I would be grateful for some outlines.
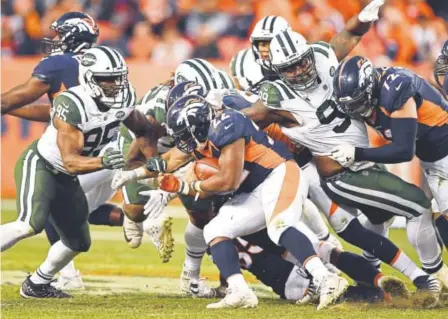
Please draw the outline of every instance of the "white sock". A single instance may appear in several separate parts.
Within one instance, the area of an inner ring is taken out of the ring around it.
[[[328,269],[326,268],[321,259],[317,256],[312,256],[306,260],[303,266],[318,282],[321,282],[329,273]]]
[[[63,244],[61,240],[60,240],[51,246],[46,259],[31,277],[30,279],[33,283],[38,284],[48,284],[56,274],[58,272],[77,255],[80,253],[75,251],[74,251],[69,248]]]
[[[242,288],[249,288],[242,274],[234,274],[227,278],[227,281],[229,285],[229,288],[237,287]]]
[[[302,211],[301,221],[317,236],[319,240],[324,240],[328,239],[329,234],[329,230],[317,208],[315,204],[308,199],[304,202],[304,207]]]
[[[0,226],[0,242],[1,252],[5,251],[14,245],[20,240],[34,235],[34,230],[26,223],[19,221],[13,221],[15,222],[8,223]]]
[[[203,230],[199,228],[194,225],[189,221],[186,228],[184,237],[186,246],[186,252],[184,264],[186,268],[193,269],[200,269],[202,258],[208,247],[204,239]]]
[[[423,269],[430,273],[434,272],[440,268],[442,263],[441,253],[441,249],[438,243],[436,233],[432,219],[432,215],[429,210],[417,218],[407,220],[407,224],[406,226],[408,238],[411,243],[418,253]]]
[[[74,262],[72,259],[67,265],[60,270],[60,275],[67,278],[76,277],[77,275],[77,271],[75,267]]]
[[[417,266],[406,254],[399,250],[398,255],[395,259],[391,264],[393,267],[401,272],[405,275],[409,277],[411,281],[414,281],[416,277],[422,276],[427,274],[424,271],[417,267]]]

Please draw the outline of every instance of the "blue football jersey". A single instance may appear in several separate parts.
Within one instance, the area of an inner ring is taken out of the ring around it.
[[[379,109],[374,124],[375,128],[387,139],[392,139],[390,128],[390,119],[391,113],[400,109],[408,99],[413,98],[417,106],[417,117],[418,127],[416,145],[416,154],[421,160],[431,162],[436,161],[448,155],[448,101],[431,85],[425,80],[411,71],[403,68],[392,67],[390,68],[378,69],[381,75],[380,84],[380,92]]]
[[[258,232],[244,237],[235,239],[236,246],[239,254],[240,264],[241,268],[248,270],[250,272],[259,280],[264,284],[272,288],[274,292],[284,298],[285,298],[285,286],[289,276],[294,266],[293,264],[283,259],[282,254],[286,253],[284,248],[276,245],[271,241],[267,233],[266,229]]]
[[[250,172],[236,193],[246,193],[251,192],[266,179],[266,178],[277,166],[286,161],[294,158],[283,143],[277,142],[273,140],[263,131],[259,130],[255,123],[242,113],[231,109],[224,109],[212,122],[208,134],[208,138],[205,149],[199,153],[195,151],[196,157],[210,157],[219,158],[224,147],[240,139],[244,139],[245,143],[245,156],[244,169]]]
[[[50,89],[48,92],[48,96],[51,102],[58,93],[66,90],[72,87],[79,85],[79,57],[81,56],[71,53],[63,53],[65,54],[47,56],[42,59],[33,71],[32,76],[36,77],[41,80],[41,81],[50,85]]]

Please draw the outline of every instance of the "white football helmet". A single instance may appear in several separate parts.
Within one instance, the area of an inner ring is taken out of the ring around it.
[[[315,63],[315,60],[313,48],[307,44],[306,39],[300,34],[291,30],[287,30],[279,33],[272,39],[270,46],[270,60],[272,67],[279,77],[295,90],[303,90],[312,87],[317,81],[318,75]]]
[[[252,49],[255,59],[257,63],[264,67],[269,67],[269,63],[267,63],[261,59],[260,53],[258,47],[258,41],[271,41],[276,34],[282,31],[291,29],[291,27],[287,21],[283,17],[279,16],[267,16],[258,21],[255,26],[251,34],[250,39]]]
[[[104,46],[96,46],[85,51],[80,60],[79,73],[80,84],[84,86],[89,92],[93,98],[103,105],[109,108],[121,108],[128,100],[130,92],[130,85],[128,79],[128,68],[122,55],[116,50],[112,48]]]
[[[220,78],[220,73],[219,75],[218,69],[209,62],[205,60],[197,58],[193,58],[184,61],[176,68],[174,78],[175,86],[179,83],[188,81],[192,81],[196,82],[206,89],[206,92],[208,92],[212,89],[221,89],[225,87]]]

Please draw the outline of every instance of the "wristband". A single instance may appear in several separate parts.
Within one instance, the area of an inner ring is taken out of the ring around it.
[[[201,185],[201,181],[193,181],[190,186],[192,190],[198,193],[202,192],[202,190],[200,186]]]
[[[190,188],[188,184],[189,183],[187,183],[183,181],[181,181],[180,188],[178,192],[179,193],[183,194],[184,195],[188,195],[190,190]]]

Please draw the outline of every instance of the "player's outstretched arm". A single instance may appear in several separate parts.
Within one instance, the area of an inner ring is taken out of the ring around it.
[[[135,142],[141,152],[145,157],[147,159],[151,157],[158,156],[157,143],[159,135],[156,129],[140,111],[134,109],[130,114],[122,123],[131,130],[136,136]]]
[[[50,114],[51,104],[31,104],[11,111],[6,114],[17,117],[31,121],[42,122],[48,123],[51,118]]]
[[[415,142],[417,134],[417,109],[416,104],[413,98],[409,98],[401,108],[391,113],[390,118],[392,141],[390,144],[375,148],[355,148],[355,161],[370,161],[378,163],[398,163],[411,161],[415,153]]]
[[[339,61],[345,58],[359,42],[364,34],[367,33],[371,26],[373,21],[378,20],[378,13],[380,8],[385,2],[385,0],[372,0],[360,13],[359,15],[351,18],[346,24],[345,28],[340,33],[333,37],[330,43],[334,50]]]
[[[81,153],[84,146],[84,137],[82,132],[75,127],[65,122],[57,116],[52,120],[57,131],[57,145],[61,153],[63,163],[66,170],[71,174],[84,174],[96,171],[104,168],[103,165],[102,157],[90,157],[82,156]]]
[[[50,85],[41,81],[41,80],[35,77],[31,77],[28,81],[11,89],[8,92],[1,94],[1,114],[7,114],[14,110],[22,107],[35,101],[50,90]]]

